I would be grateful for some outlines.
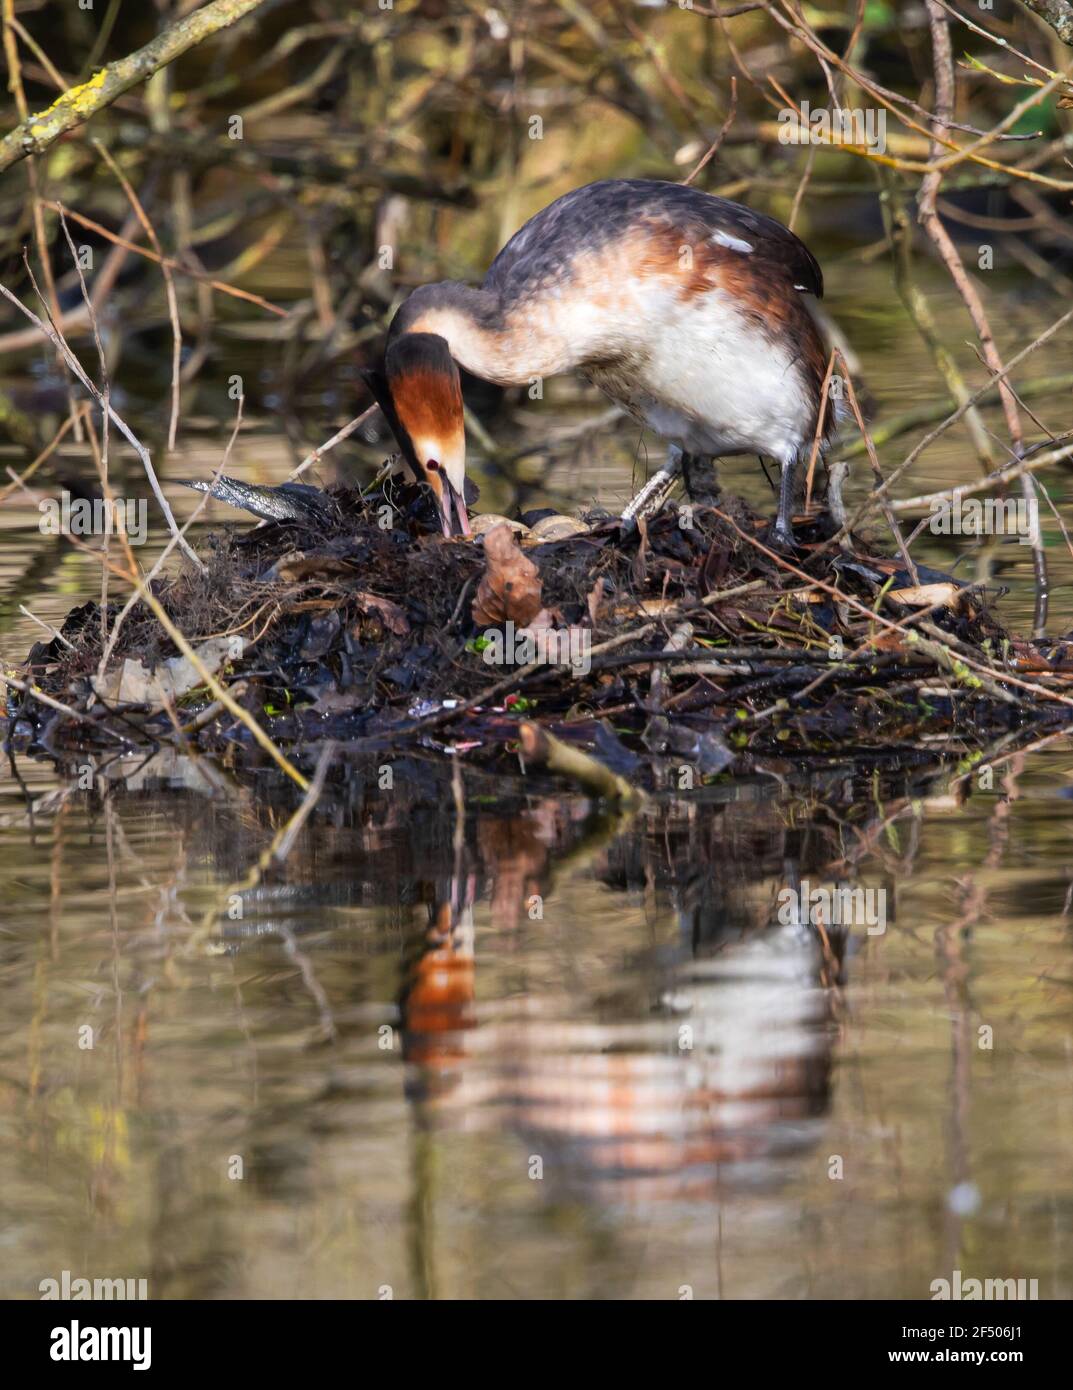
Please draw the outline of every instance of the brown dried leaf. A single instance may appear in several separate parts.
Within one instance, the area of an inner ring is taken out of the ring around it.
[[[310,554],[299,551],[291,551],[281,557],[274,567],[275,576],[284,580],[294,582],[313,577],[354,576],[353,567],[337,557],[328,555]]]
[[[953,609],[959,605],[961,590],[959,586],[952,582],[937,582],[901,588],[889,591],[887,597],[909,607],[928,607],[939,604]]]
[[[543,606],[538,567],[522,553],[508,524],[499,524],[486,533],[483,543],[487,563],[472,608],[472,616],[478,627],[499,625],[509,620],[519,628],[527,627],[541,611]]]
[[[404,611],[399,605],[388,599],[368,592],[360,592],[354,596],[364,612],[373,612],[377,614],[386,628],[395,635],[403,636],[410,632],[410,625]]]
[[[103,679],[92,678],[92,684],[97,694],[107,701],[119,704],[146,704],[155,709],[162,708],[205,683],[200,672],[183,654],[161,662],[154,671],[149,671],[139,659],[126,658],[120,668],[108,672]],[[207,639],[194,649],[199,662],[212,675],[216,675],[225,664],[240,657],[248,643],[240,635]]]
[[[898,653],[904,655],[908,652],[907,640],[905,634],[886,628],[870,640],[869,646],[875,650],[887,653]]]
[[[605,594],[603,579],[598,579],[594,585],[588,596],[587,603],[590,625],[594,630],[597,625]]]

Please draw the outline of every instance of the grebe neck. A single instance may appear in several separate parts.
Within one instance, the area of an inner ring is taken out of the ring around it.
[[[433,333],[446,340],[451,355],[459,366],[481,379],[500,385],[525,384],[531,374],[519,360],[518,345],[511,330],[499,295],[493,290],[468,286],[459,282],[447,281],[420,287],[411,294],[395,315],[388,334],[389,343],[405,333]]]

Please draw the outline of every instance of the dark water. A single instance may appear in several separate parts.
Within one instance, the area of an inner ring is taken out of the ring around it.
[[[492,779],[463,763],[459,781],[431,756],[381,769],[340,760],[282,867],[251,873],[297,805],[272,776],[162,756],[61,767],[20,753],[0,771],[0,1294],[34,1298],[44,1278],[148,1278],[150,1297],[682,1297],[928,1297],[932,1280],[964,1276],[1037,1279],[1041,1299],[1073,1296],[1073,856],[1072,748],[1065,737],[996,762],[993,786],[956,778],[957,745],[945,770],[777,769],[612,819],[539,779]],[[1,653],[13,663],[40,634],[18,603],[52,624],[99,589],[98,565],[39,533],[32,504],[15,494],[0,507]],[[853,268],[831,276],[834,309],[866,358],[872,392],[888,415],[943,395],[909,329],[890,319],[887,277]],[[621,499],[646,458],[628,431],[563,452],[538,485],[556,500]],[[778,894],[803,880],[885,892],[885,930],[780,925]],[[231,470],[243,478],[281,479],[302,452],[262,418],[238,442]],[[217,463],[228,428],[191,408],[180,453],[160,463],[165,478],[205,474]],[[975,474],[963,437],[948,437],[903,484],[915,492]],[[1002,554],[1000,615],[1016,627],[1031,615],[1030,559],[1015,545]],[[1050,631],[1070,626],[1070,565],[1055,525],[1045,521],[1056,583]],[[1027,342],[1052,309],[1011,298],[1003,333]],[[516,426],[523,443],[562,423],[554,400]],[[740,460],[727,480],[765,502],[757,469]],[[959,553],[922,538],[920,558],[950,565]],[[487,502],[510,503],[493,479]],[[195,499],[175,490],[181,516]]]

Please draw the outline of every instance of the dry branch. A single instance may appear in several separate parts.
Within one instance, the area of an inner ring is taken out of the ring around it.
[[[519,737],[525,761],[546,767],[549,771],[561,775],[603,798],[618,803],[635,806],[643,801],[644,795],[641,790],[585,752],[562,741],[532,721],[524,721],[519,727]]]
[[[65,92],[46,110],[28,117],[0,140],[0,171],[30,155],[45,151],[66,132],[79,126],[134,87],[199,43],[233,24],[264,4],[267,0],[213,0],[208,4],[171,26],[142,48],[102,68],[87,81]]]
[[[1073,46],[1073,4],[1068,0],[1021,0],[1024,5],[1048,24],[1063,42]]]

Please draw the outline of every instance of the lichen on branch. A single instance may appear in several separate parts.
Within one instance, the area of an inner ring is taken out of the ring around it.
[[[0,172],[29,155],[43,152],[65,133],[82,124],[131,89],[199,43],[233,24],[264,4],[267,0],[213,0],[208,4],[166,29],[147,45],[99,70],[87,81],[66,91],[44,111],[31,115],[0,140]]]

